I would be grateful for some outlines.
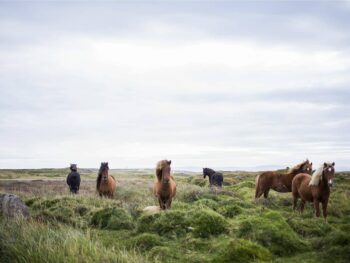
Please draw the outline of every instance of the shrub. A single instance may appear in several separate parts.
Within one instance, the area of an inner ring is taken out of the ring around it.
[[[242,213],[243,209],[239,206],[234,204],[230,204],[232,205],[220,206],[217,211],[217,212],[223,215],[223,216],[231,218]]]
[[[292,219],[288,222],[292,229],[300,235],[304,237],[314,237],[316,236],[321,237],[327,235],[331,230],[332,232],[332,228],[328,223],[327,224],[323,218],[305,218],[297,217],[299,218],[294,218]]]
[[[194,202],[194,205],[201,207],[207,207],[213,209],[217,208],[218,204],[217,202],[211,199],[209,199],[203,198],[205,199],[200,199]]]
[[[162,244],[161,237],[155,234],[148,233],[144,233],[140,235],[133,238],[132,241],[133,246],[143,251],[148,250],[156,246],[160,246]]]
[[[99,228],[106,229],[111,229],[115,230],[124,229],[129,229],[133,228],[133,224],[132,217],[124,210],[120,208],[106,208],[101,210],[94,213],[91,219],[91,225]]]
[[[159,234],[161,235],[165,235],[169,237],[175,237],[184,235],[185,233],[189,231],[188,226],[189,228],[189,223],[187,217],[187,213],[183,211],[174,210],[170,210],[163,213],[161,213],[161,215],[154,223],[152,227],[153,231],[155,231]]]
[[[271,254],[268,250],[264,248],[259,245],[247,240],[239,239],[231,240],[220,252],[220,256],[212,261],[215,262],[240,262],[240,263],[256,261],[266,261],[271,260]]]
[[[297,235],[290,226],[286,223],[284,218],[278,213],[274,212],[268,212],[259,216],[252,216],[245,219],[240,223],[239,232],[239,237],[247,238],[258,242],[263,246],[269,248],[271,252],[277,255],[289,255],[295,252],[299,251],[303,251],[308,248],[305,242],[301,241]]]
[[[205,238],[210,236],[211,235],[216,235],[227,232],[228,230],[228,224],[226,220],[225,220],[223,216],[209,209],[202,209],[193,213],[192,214],[191,221],[191,225],[194,229],[193,232],[196,237],[200,237]]]

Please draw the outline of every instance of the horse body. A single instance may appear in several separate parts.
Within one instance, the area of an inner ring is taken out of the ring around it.
[[[209,182],[211,187],[214,186],[222,187],[223,181],[223,174],[215,171],[213,169],[209,168],[203,168],[203,178],[206,178],[207,175],[209,178]]]
[[[256,189],[255,198],[259,198],[263,193],[265,198],[267,198],[269,193],[270,189],[272,189],[278,192],[282,192],[283,193],[292,191],[292,181],[295,176],[300,173],[306,173],[311,174],[312,170],[312,162],[311,164],[308,159],[290,169],[287,173],[281,173],[270,171],[265,172],[257,176],[256,181]]]
[[[161,210],[165,210],[171,208],[172,199],[173,199],[176,194],[176,184],[173,177],[170,174],[171,169],[170,167],[171,161],[166,160],[162,160],[157,163],[156,172],[156,176],[157,180],[154,185],[154,193],[158,200],[160,207]]]
[[[101,163],[101,166],[98,175],[96,189],[101,197],[103,196],[111,198],[113,198],[116,187],[116,181],[114,177],[108,174],[109,169],[108,165],[108,161],[107,163]]]
[[[319,217],[320,215],[319,203],[323,204],[322,205],[324,219],[327,217],[327,210],[328,202],[330,194],[330,187],[333,183],[334,172],[334,163],[324,163],[319,169],[314,172],[312,176],[308,174],[303,173],[299,174],[293,179],[292,184],[293,204],[293,208],[295,211],[297,204],[298,198],[301,198],[300,212],[302,213],[306,202],[310,202],[314,203],[314,207],[316,212],[316,216]]]
[[[80,182],[81,182],[80,175],[77,171],[77,165],[75,164],[71,164],[70,167],[71,172],[68,175],[66,181],[70,189],[71,193],[77,194],[79,192]]]

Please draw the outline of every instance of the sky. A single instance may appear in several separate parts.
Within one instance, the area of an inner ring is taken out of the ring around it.
[[[108,161],[111,168],[153,168],[159,159],[171,159],[173,169],[199,169],[204,166],[219,169],[268,169],[291,166],[308,158],[314,163],[314,169],[326,161],[335,161],[337,170],[350,170],[350,1],[82,1],[47,2],[43,1],[4,1],[0,6],[0,168],[25,168],[66,167],[71,163],[77,163],[79,167],[98,167],[101,161]]]

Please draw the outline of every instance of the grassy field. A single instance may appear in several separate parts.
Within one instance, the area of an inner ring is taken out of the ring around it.
[[[10,221],[0,218],[0,262],[255,262],[350,262],[350,173],[337,173],[335,179],[336,184],[331,193],[328,222],[321,218],[314,218],[312,205],[308,204],[303,215],[292,211],[291,194],[281,194],[270,192],[269,201],[261,200],[257,202],[253,201],[255,173],[241,172],[225,172],[225,184],[222,192],[218,193],[210,191],[207,181],[198,173],[174,173],[178,185],[177,196],[170,211],[148,216],[141,211],[144,207],[157,204],[151,193],[154,177],[152,170],[111,170],[118,182],[116,194],[113,200],[98,198],[95,193],[96,169],[82,169],[82,182],[80,194],[76,196],[69,194],[65,181],[68,169],[44,169],[40,170],[0,170],[0,193],[14,193],[20,196],[30,208],[32,217],[27,221],[20,219]]]

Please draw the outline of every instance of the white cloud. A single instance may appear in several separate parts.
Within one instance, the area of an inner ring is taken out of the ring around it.
[[[349,108],[332,101],[322,103],[303,99],[305,88],[317,93],[319,85],[331,92],[333,86],[349,85],[350,56],[340,50],[328,48],[311,50],[307,47],[288,45],[262,45],[251,40],[217,38],[201,35],[200,40],[186,41],[165,41],[115,36],[95,36],[80,34],[62,34],[53,38],[0,49],[0,90],[4,95],[0,100],[5,106],[0,106],[0,138],[2,142],[0,167],[62,166],[74,161],[85,167],[97,166],[100,161],[109,160],[114,167],[152,167],[156,160],[163,158],[175,159],[174,166],[250,166],[275,163],[290,165],[307,157],[318,160],[336,158],[344,162],[350,146],[338,142],[349,136],[339,132],[339,128],[349,128],[350,122],[340,114]],[[258,97],[266,92],[272,95],[282,90],[300,94],[300,100],[283,97],[281,101]],[[154,23],[147,27],[161,35],[165,32],[182,30]]]

